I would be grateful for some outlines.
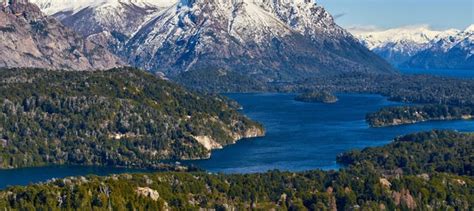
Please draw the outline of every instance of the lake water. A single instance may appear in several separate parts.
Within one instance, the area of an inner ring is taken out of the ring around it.
[[[370,146],[379,146],[388,143],[396,136],[421,131],[427,131],[433,129],[456,129],[460,131],[474,131],[474,121],[460,121],[428,122],[412,125],[382,128],[370,128],[365,121],[365,115],[382,107],[397,104],[386,100],[386,98],[376,95],[344,94],[338,96],[340,100],[334,104],[306,103],[294,101],[294,94],[268,94],[229,94],[228,96],[238,101],[245,108],[241,111],[251,118],[264,124],[267,132],[265,137],[241,141],[234,145],[213,152],[211,159],[207,160],[188,162],[212,172],[237,173],[263,172],[273,169],[299,171],[313,169],[336,169],[340,167],[334,162],[337,155],[355,148],[359,149]],[[91,174],[102,175],[130,172],[141,172],[136,170],[101,167],[88,167],[66,166],[64,167],[46,167],[9,170],[0,170],[0,189],[10,185],[24,185],[34,182],[46,181],[51,178],[58,178]]]
[[[382,128],[370,128],[365,121],[365,115],[386,106],[399,104],[388,101],[384,97],[376,95],[344,94],[338,96],[340,101],[335,104],[306,103],[294,101],[294,94],[230,94],[228,96],[238,101],[244,108],[243,112],[251,118],[264,124],[267,132],[265,137],[241,141],[236,144],[213,152],[210,160],[193,161],[192,163],[211,172],[240,173],[262,172],[274,169],[297,171],[313,169],[335,169],[339,168],[335,161],[336,155],[354,149],[359,149],[371,146],[379,146],[390,142],[395,136],[421,131],[428,131],[434,129],[455,129],[459,131],[474,131],[474,121],[438,121],[421,123],[417,124]]]
[[[147,170],[130,169],[122,168],[104,167],[82,166],[46,166],[48,167],[25,168],[9,170],[0,170],[0,189],[3,189],[8,186],[15,185],[27,185],[31,183],[42,182],[46,181],[53,178],[61,178],[73,176],[78,176],[95,175],[104,176],[113,174],[128,173],[151,172]]]
[[[418,74],[433,75],[449,77],[465,79],[474,79],[474,70],[456,70],[436,69],[400,69],[400,71],[404,74]]]

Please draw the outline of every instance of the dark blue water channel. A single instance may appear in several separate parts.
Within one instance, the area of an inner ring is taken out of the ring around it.
[[[404,74],[425,75],[433,75],[447,77],[455,78],[468,79],[474,79],[474,69],[462,69],[458,70],[448,69],[409,69],[407,68],[403,69],[404,68],[400,69],[400,72]]]
[[[293,101],[295,94],[230,94],[228,96],[238,101],[244,108],[243,112],[251,118],[264,124],[267,132],[265,137],[242,141],[235,145],[229,146],[221,150],[214,151],[210,160],[193,161],[192,163],[212,172],[241,173],[261,172],[273,169],[300,171],[312,169],[335,169],[339,167],[335,161],[336,155],[354,149],[359,149],[371,146],[379,146],[387,143],[397,136],[420,131],[428,131],[434,129],[451,129],[461,131],[474,131],[474,121],[440,121],[426,122],[417,124],[382,128],[370,128],[365,121],[365,115],[386,106],[397,105],[398,103],[387,101],[384,97],[376,95],[346,94],[338,95],[340,101],[335,104],[307,103]]]

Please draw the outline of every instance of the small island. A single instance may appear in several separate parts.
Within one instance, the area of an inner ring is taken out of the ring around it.
[[[325,103],[329,104],[336,103],[338,100],[338,98],[334,95],[332,93],[325,91],[319,91],[315,92],[309,92],[301,94],[295,97],[295,100],[298,101],[302,102],[321,103]]]

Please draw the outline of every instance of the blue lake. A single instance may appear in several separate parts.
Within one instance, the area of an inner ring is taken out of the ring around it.
[[[436,69],[402,69],[404,68],[400,69],[400,72],[404,74],[415,74],[434,75],[448,77],[466,79],[474,79],[474,69],[472,70],[456,70]]]
[[[454,129],[460,131],[474,131],[474,121],[437,121],[403,126],[380,128],[370,128],[365,120],[365,114],[375,111],[385,106],[400,104],[388,101],[384,97],[376,95],[344,94],[338,96],[340,101],[335,104],[306,103],[294,101],[294,94],[230,94],[228,96],[238,101],[244,108],[243,112],[251,118],[264,124],[267,132],[265,137],[241,141],[236,144],[213,152],[210,160],[193,161],[192,163],[211,172],[240,173],[262,172],[274,169],[297,171],[313,169],[335,169],[339,168],[335,161],[336,155],[354,149],[359,149],[371,146],[379,146],[390,142],[394,137],[420,131],[428,131],[434,129]]]
[[[147,170],[132,169],[120,168],[92,166],[47,166],[45,167],[25,168],[9,170],[0,170],[0,189],[3,189],[8,186],[17,185],[27,185],[31,183],[39,182],[43,182],[53,178],[61,178],[73,176],[78,176],[95,175],[104,176],[113,174],[128,173],[151,172]]]
[[[334,162],[337,155],[355,148],[359,149],[370,146],[379,146],[387,143],[397,136],[410,133],[435,129],[455,129],[459,131],[474,131],[474,121],[462,121],[428,122],[412,125],[383,128],[370,128],[365,121],[365,115],[369,112],[373,112],[384,106],[397,105],[398,103],[387,101],[384,97],[376,95],[344,94],[338,95],[340,101],[334,104],[305,103],[294,101],[294,94],[229,94],[228,96],[238,101],[245,108],[241,111],[251,118],[264,124],[267,132],[265,137],[241,141],[236,144],[214,152],[209,160],[196,161],[188,162],[212,172],[237,173],[263,172],[273,169],[299,171],[313,169],[336,169],[340,167]],[[122,169],[103,167],[87,167],[65,166],[63,167],[50,167],[30,168],[11,170],[0,170],[0,189],[10,185],[24,185],[34,182],[45,181],[52,178],[93,174],[102,175],[130,172],[143,172],[139,170]]]

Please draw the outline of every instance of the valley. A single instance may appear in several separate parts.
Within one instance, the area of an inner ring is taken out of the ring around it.
[[[299,0],[0,0],[0,209],[11,210],[469,210],[474,204],[472,161],[474,142],[474,63],[473,27],[460,20],[457,29],[433,29],[430,25],[394,27],[396,21],[386,21],[389,27],[364,26],[341,24],[354,13],[331,14],[317,1]],[[366,16],[376,11],[364,9]]]

